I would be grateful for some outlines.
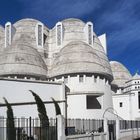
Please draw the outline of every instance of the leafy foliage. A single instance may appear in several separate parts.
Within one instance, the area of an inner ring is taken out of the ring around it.
[[[54,103],[56,114],[57,115],[61,115],[61,110],[58,104],[55,100],[56,99],[52,98],[53,103]]]
[[[6,99],[7,98],[3,98],[7,107],[7,119],[6,123],[7,131],[7,140],[16,140],[16,131],[14,122],[14,118],[13,111],[11,106]]]

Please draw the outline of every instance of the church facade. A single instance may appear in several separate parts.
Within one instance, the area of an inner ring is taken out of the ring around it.
[[[106,35],[97,36],[94,30],[94,26],[92,22],[85,23],[78,19],[70,18],[59,22],[50,30],[46,25],[39,21],[34,19],[23,19],[13,24],[9,22],[5,23],[5,27],[0,26],[0,76],[2,80],[9,80],[13,79],[16,81],[26,81],[47,82],[51,85],[53,83],[64,83],[66,86],[65,92],[66,94],[65,98],[68,118],[111,118],[118,117],[118,113],[121,119],[120,108],[119,109],[116,104],[118,104],[121,96],[118,95],[126,94],[127,87],[125,84],[131,80],[132,76],[128,71],[121,63],[114,61],[109,62],[107,55],[107,50]],[[13,93],[6,93],[8,99],[14,98]],[[60,91],[60,95],[58,98],[63,96]]]

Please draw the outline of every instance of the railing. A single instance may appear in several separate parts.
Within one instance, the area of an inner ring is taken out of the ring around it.
[[[15,129],[16,133],[16,140],[44,140],[44,136],[47,140],[57,140],[57,134],[56,119],[49,119],[49,126],[45,126],[41,127],[40,122],[41,121],[37,118],[33,118],[29,117],[31,118],[14,118]],[[7,140],[8,135],[7,131],[12,129],[14,128],[7,128],[6,123],[9,122],[6,118],[2,118],[1,116],[0,121],[0,140]]]
[[[103,127],[104,123],[103,125],[103,120],[86,119],[68,119],[67,121],[67,125],[66,134],[69,135],[85,134],[95,133],[99,132],[103,132]]]
[[[128,129],[139,128],[140,128],[140,121],[134,120],[120,120],[120,130]]]

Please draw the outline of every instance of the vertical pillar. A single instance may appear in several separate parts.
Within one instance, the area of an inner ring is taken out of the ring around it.
[[[66,140],[65,133],[65,120],[63,116],[62,115],[58,115],[57,118],[57,140]]]
[[[100,77],[98,75],[97,77],[97,83],[101,82],[100,81]]]
[[[108,121],[105,117],[104,120],[104,133],[106,133],[106,140],[109,140],[109,136],[108,125]]]
[[[5,139],[4,136],[4,128],[5,130],[4,125],[4,117],[0,116],[0,140],[4,140]]]
[[[83,81],[85,84],[86,80],[86,75],[83,75]]]
[[[116,122],[116,140],[119,140],[120,136],[120,126],[119,119],[117,119]]]

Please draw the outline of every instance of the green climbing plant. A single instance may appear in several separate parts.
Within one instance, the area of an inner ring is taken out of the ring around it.
[[[6,122],[7,132],[6,130],[7,136],[7,140],[16,140],[16,131],[14,121],[14,116],[13,111],[11,106],[8,102],[6,98],[3,98],[7,107],[7,118]]]

